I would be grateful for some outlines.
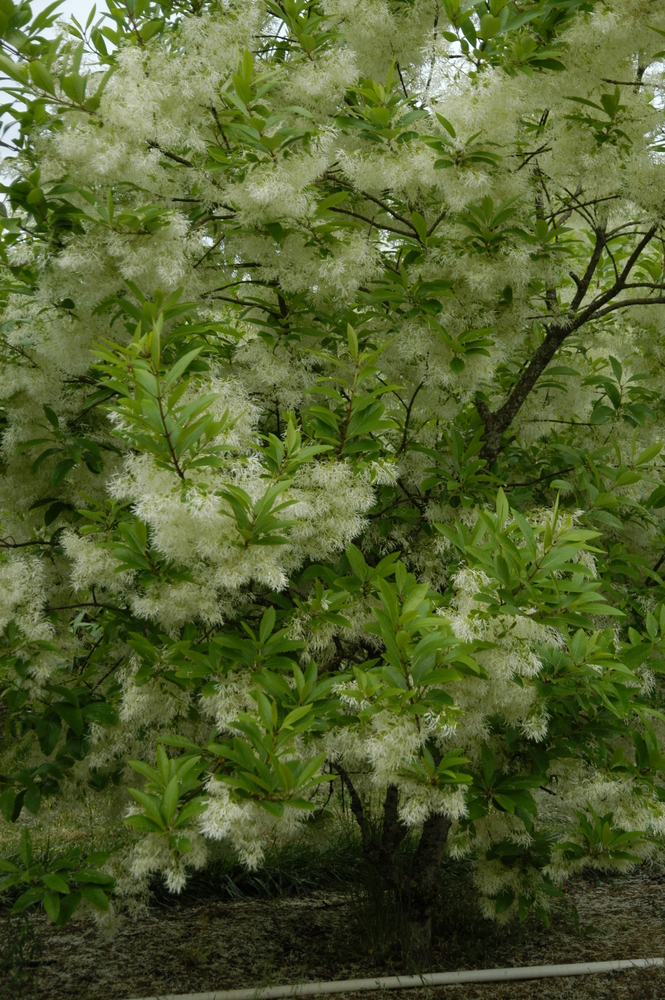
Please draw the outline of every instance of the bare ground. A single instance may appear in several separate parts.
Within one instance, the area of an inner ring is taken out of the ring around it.
[[[392,949],[376,955],[357,920],[358,902],[336,893],[318,893],[305,897],[231,902],[212,898],[194,904],[152,908],[138,921],[125,920],[111,939],[103,937],[92,923],[77,921],[56,929],[41,917],[34,918],[43,942],[45,964],[39,976],[39,1000],[115,1000],[309,981],[372,977],[417,971]],[[665,879],[646,873],[621,879],[578,882],[568,889],[566,901],[547,932],[536,919],[502,928],[484,921],[466,923],[455,918],[440,930],[430,965],[431,970],[534,965],[665,956]],[[396,1000],[432,1000],[433,996],[482,1000],[583,1000],[664,1000],[665,970],[656,969],[587,977],[392,992]],[[458,901],[450,897],[451,912],[457,913]],[[358,1000],[368,994],[346,994]]]

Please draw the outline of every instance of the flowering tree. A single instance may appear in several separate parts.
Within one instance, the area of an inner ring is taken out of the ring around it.
[[[15,907],[39,903],[61,924],[84,898],[103,910],[113,883],[95,857],[54,870],[33,863],[28,827],[92,814],[99,828],[124,820],[137,834],[127,862],[136,881],[161,870],[173,892],[205,861],[205,839],[229,838],[249,866],[259,864],[267,838],[298,834],[340,791],[351,804],[367,857],[407,899],[413,933],[426,946],[442,854],[473,855],[487,914],[546,912],[563,878],[586,864],[623,869],[656,851],[665,829],[662,686],[665,615],[663,485],[658,421],[665,415],[664,281],[663,6],[648,0],[128,0],[52,36],[54,7],[34,18],[27,4],[1,0],[1,66],[7,96],[2,240],[0,642],[4,719],[0,805],[5,824],[22,824],[21,865],[5,862],[5,887],[28,883]],[[411,871],[403,873],[395,854],[407,834],[418,842]]]

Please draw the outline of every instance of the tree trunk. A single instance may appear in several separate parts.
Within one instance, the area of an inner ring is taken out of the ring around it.
[[[430,816],[425,822],[410,870],[406,873],[400,870],[396,856],[398,848],[409,830],[398,818],[399,791],[395,785],[388,786],[383,809],[383,819],[380,841],[372,830],[365,814],[362,802],[347,772],[338,764],[333,764],[350,793],[352,810],[360,828],[365,859],[380,876],[385,886],[395,892],[404,918],[404,948],[417,960],[426,960],[431,946],[432,914],[437,899],[437,882],[451,821],[448,817],[438,815]]]
[[[435,815],[428,818],[425,822],[411,870],[405,880],[405,910],[407,938],[406,946],[418,959],[426,958],[430,950],[432,929],[432,914],[437,896],[437,882],[451,821],[447,816]]]
[[[399,875],[396,866],[396,851],[408,832],[408,828],[398,819],[398,804],[399,794],[396,786],[390,785],[387,789],[384,804],[381,840],[377,858],[378,866],[385,880],[394,888],[399,889],[400,885]]]

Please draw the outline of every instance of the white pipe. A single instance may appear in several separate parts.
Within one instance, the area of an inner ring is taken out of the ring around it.
[[[593,974],[623,970],[662,967],[665,963],[664,958],[652,958],[557,965],[478,970],[426,974],[410,976],[309,983],[179,995],[170,994],[147,998],[142,1000],[275,1000],[283,998],[386,989],[400,989],[468,983],[497,982]]]

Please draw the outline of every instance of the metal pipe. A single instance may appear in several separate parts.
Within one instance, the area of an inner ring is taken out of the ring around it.
[[[624,970],[663,967],[665,960],[661,958],[622,960],[542,966],[432,973],[417,975],[296,984],[259,988],[251,988],[178,995],[171,994],[145,998],[141,1000],[278,1000],[284,998],[387,989],[402,989],[470,983],[498,982],[596,974]]]

